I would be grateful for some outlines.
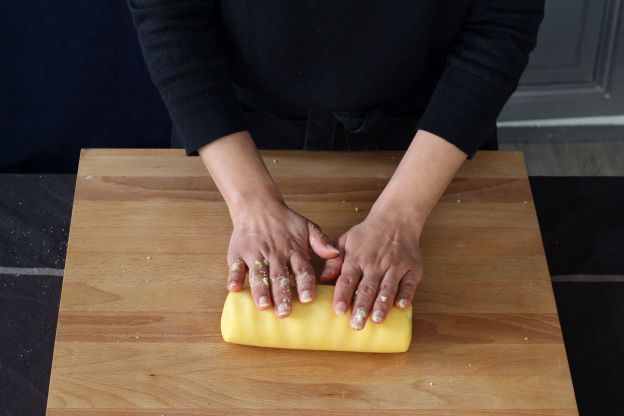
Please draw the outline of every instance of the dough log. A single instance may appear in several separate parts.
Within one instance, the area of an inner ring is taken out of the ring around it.
[[[332,308],[333,286],[318,285],[316,299],[311,303],[305,305],[293,300],[292,314],[288,318],[280,319],[276,317],[273,310],[261,311],[255,307],[249,290],[229,293],[225,302],[221,319],[221,331],[224,340],[230,343],[266,347],[297,349],[387,353],[404,352],[409,348],[412,332],[412,308],[403,311],[393,307],[384,323],[376,324],[369,320],[363,330],[357,332],[349,327],[350,313],[339,316],[334,313]]]

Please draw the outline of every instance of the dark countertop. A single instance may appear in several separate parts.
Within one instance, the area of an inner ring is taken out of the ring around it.
[[[624,406],[621,375],[624,371],[624,246],[624,177],[532,177],[531,182],[571,368],[573,381],[581,415],[616,415]],[[24,175],[0,174],[0,416],[19,415],[44,415],[52,355],[75,179],[75,175]]]

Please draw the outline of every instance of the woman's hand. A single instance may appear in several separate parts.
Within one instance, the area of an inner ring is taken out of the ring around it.
[[[300,301],[304,303],[311,302],[315,295],[315,275],[310,263],[310,249],[325,260],[336,257],[339,253],[319,227],[287,207],[276,185],[269,174],[248,131],[242,131],[223,137],[197,150],[227,204],[233,224],[233,230],[227,257],[229,268],[227,286],[230,291],[242,290],[247,271],[253,299],[257,307],[264,310],[274,306],[277,317],[286,317],[291,313],[292,303],[291,281],[297,290]]]
[[[238,291],[242,289],[247,271],[253,299],[258,309],[265,310],[273,306],[277,316],[281,318],[288,316],[291,312],[293,295],[291,291],[291,285],[296,286],[299,300],[303,303],[311,302],[315,295],[315,274],[310,262],[310,249],[323,259],[330,259],[338,256],[339,252],[317,225],[288,208],[285,204],[278,202],[271,203],[250,204],[232,214],[233,229],[228,252],[229,273],[227,286],[230,291]]]
[[[380,323],[384,321],[393,305],[401,309],[410,307],[415,294],[416,288],[422,277],[422,261],[419,243],[420,228],[418,224],[412,224],[394,210],[394,214],[372,212],[363,222],[350,229],[339,238],[338,246],[343,255],[327,261],[321,276],[321,280],[328,281],[337,278],[333,303],[334,313],[345,314],[351,305],[351,328],[358,330],[363,329],[369,316],[374,323]]]
[[[337,243],[342,255],[327,261],[321,279],[327,281],[337,279],[333,305],[336,314],[345,313],[351,305],[351,326],[358,330],[363,328],[369,315],[374,323],[383,322],[393,304],[402,309],[410,307],[423,273],[419,241],[423,226],[435,204],[465,159],[467,155],[448,141],[427,131],[419,130],[392,177],[375,203],[366,219],[342,235]]]

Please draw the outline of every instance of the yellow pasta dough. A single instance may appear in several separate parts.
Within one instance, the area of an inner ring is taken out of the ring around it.
[[[294,300],[291,316],[281,319],[277,318],[273,310],[260,311],[255,306],[249,290],[229,293],[225,302],[221,319],[221,330],[224,341],[231,343],[266,347],[298,349],[390,353],[406,351],[410,345],[412,330],[412,308],[405,311],[392,307],[387,319],[381,324],[375,324],[369,320],[362,331],[354,331],[349,324],[350,314],[336,315],[332,309],[333,286],[319,285],[316,290],[316,298],[312,303],[304,304]]]

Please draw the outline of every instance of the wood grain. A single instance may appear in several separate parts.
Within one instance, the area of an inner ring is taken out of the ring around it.
[[[265,349],[224,344],[220,337],[219,318],[225,295],[225,257],[231,226],[223,201],[198,159],[185,157],[183,151],[140,149],[83,150],[76,189],[47,412],[50,416],[253,415],[317,415],[550,416],[577,415],[572,385],[533,202],[521,153],[513,152],[480,152],[462,167],[432,213],[422,236],[425,275],[414,304],[414,330],[411,348],[406,354],[383,355]],[[262,156],[290,206],[322,225],[334,238],[364,218],[402,156],[397,152],[338,153],[270,151]]]

